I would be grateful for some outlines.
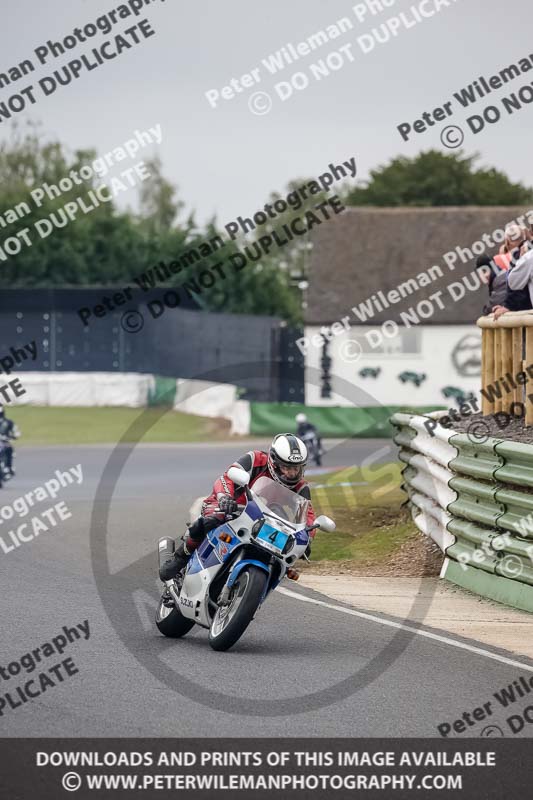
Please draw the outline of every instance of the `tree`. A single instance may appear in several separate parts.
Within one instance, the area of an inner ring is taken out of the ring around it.
[[[434,150],[421,153],[414,158],[398,157],[387,165],[371,171],[371,179],[364,187],[356,187],[348,192],[344,202],[350,205],[398,206],[523,205],[530,203],[533,198],[533,190],[519,183],[514,183],[503,173],[493,168],[479,169],[473,168],[480,155],[447,154]]]
[[[218,228],[215,220],[210,220],[201,238],[205,242],[211,242],[217,237],[223,242],[223,246],[177,275],[173,281],[173,285],[183,287],[183,291],[189,291],[191,286],[199,287],[200,291],[191,290],[192,295],[201,307],[214,311],[276,316],[296,325],[301,322],[301,303],[299,294],[291,285],[291,277],[288,271],[280,266],[280,261],[283,256],[266,256],[258,261],[247,260],[246,265],[236,271],[232,265],[231,257],[239,253],[243,253],[246,243],[244,239],[229,242]],[[202,273],[210,273],[218,278],[210,288],[202,290],[202,283],[198,281]],[[195,246],[195,240],[190,240],[179,250],[175,250],[172,258],[178,258]]]
[[[141,222],[147,229],[156,234],[167,232],[174,226],[178,213],[183,209],[184,204],[176,199],[177,188],[162,175],[162,163],[160,157],[157,156],[146,161],[145,165],[151,176],[150,180],[142,183],[140,189]]]
[[[220,261],[225,261],[243,242],[229,242],[212,219],[203,229],[197,225],[192,211],[181,225],[176,219],[185,206],[177,197],[177,188],[164,177],[159,157],[145,163],[151,179],[140,183],[140,213],[120,212],[113,201],[103,202],[85,213],[80,211],[72,221],[66,215],[65,204],[84,198],[90,206],[88,196],[101,182],[95,177],[84,180],[59,196],[44,194],[39,203],[31,199],[30,192],[46,184],[56,186],[74,170],[78,175],[82,166],[94,164],[97,153],[89,149],[69,154],[59,141],[44,141],[37,126],[31,123],[25,128],[13,127],[10,139],[0,144],[0,184],[2,188],[0,211],[0,246],[26,228],[30,233],[31,244],[0,263],[0,287],[122,286],[133,285],[134,279],[159,263],[178,260],[205,242],[220,237],[225,246],[202,259],[190,259],[186,269],[169,277],[165,286],[179,286]],[[289,270],[280,268],[281,256],[249,264],[236,275],[227,269],[229,277],[197,296],[200,304],[211,310],[280,316],[291,321],[298,319],[300,308],[299,298],[291,286]],[[63,225],[52,229],[49,235],[40,237],[35,224],[53,216]],[[14,215],[13,208],[22,208],[21,214]]]
[[[2,262],[0,272],[0,286],[38,286],[42,287],[97,283],[102,280],[109,284],[121,281],[127,264],[131,264],[131,256],[142,258],[144,247],[143,239],[130,215],[118,212],[113,202],[103,202],[88,213],[79,210],[74,221],[63,215],[62,210],[66,204],[83,197],[88,207],[92,205],[88,195],[96,186],[96,179],[85,180],[55,198],[53,191],[43,193],[42,197],[32,198],[30,193],[44,186],[55,186],[73,170],[79,172],[82,166],[93,163],[97,152],[90,150],[80,150],[69,156],[59,141],[42,141],[37,125],[29,124],[25,130],[13,127],[11,139],[0,144],[0,183],[2,187],[2,202],[0,210],[5,223],[0,230],[0,245],[26,228],[32,244],[23,247],[19,253]],[[35,226],[37,222],[49,220],[52,214],[65,225],[54,228],[48,236],[40,236]],[[5,219],[8,209],[20,208],[19,219],[6,224]]]

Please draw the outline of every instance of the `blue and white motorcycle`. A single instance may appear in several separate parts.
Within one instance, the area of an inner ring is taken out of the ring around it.
[[[166,637],[181,638],[196,624],[209,630],[209,643],[214,650],[226,651],[240,639],[269,593],[273,591],[284,577],[295,579],[298,574],[292,567],[304,555],[310,542],[310,531],[317,528],[330,532],[335,530],[335,523],[326,516],[319,516],[311,528],[306,524],[309,501],[266,476],[259,478],[251,489],[248,485],[250,477],[246,471],[233,466],[227,474],[236,485],[245,487],[247,503],[239,506],[239,510],[218,527],[210,531],[181,574],[167,582],[156,613],[156,626]],[[161,565],[174,553],[175,543],[170,537],[159,540],[159,560]]]

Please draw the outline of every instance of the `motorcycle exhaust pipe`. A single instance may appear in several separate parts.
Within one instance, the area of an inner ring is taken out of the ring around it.
[[[174,553],[175,549],[175,540],[169,537],[165,537],[160,539],[159,538],[158,548],[158,552],[159,566],[160,570],[162,566],[168,559],[170,559]]]

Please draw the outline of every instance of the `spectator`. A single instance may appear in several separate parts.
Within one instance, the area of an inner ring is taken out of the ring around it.
[[[507,268],[498,263],[495,259],[502,259],[499,255],[492,258],[485,254],[477,258],[476,264],[476,268],[480,270],[480,277],[483,282],[488,283],[489,297],[488,303],[483,306],[483,314],[486,315],[493,313],[494,308],[504,306],[506,300],[507,290],[506,272]],[[488,271],[484,268],[489,267]]]
[[[476,263],[476,268],[480,269],[487,267],[491,268],[489,272],[484,269],[480,274],[482,280],[488,284],[489,294],[489,301],[482,310],[485,315],[492,313],[496,307],[503,308],[507,297],[507,282],[506,273],[510,265],[513,242],[518,241],[518,237],[522,240],[522,230],[516,225],[511,224],[507,226],[505,233],[505,240],[498,254],[491,258],[486,254],[479,257]]]
[[[528,309],[533,308],[533,249],[531,249],[532,244],[530,240],[524,243],[520,252],[520,257],[510,273],[508,277],[509,288],[515,293],[521,290],[528,292],[529,300],[529,304]]]
[[[501,270],[494,278],[492,282],[491,301],[494,294],[494,301],[490,303],[495,320],[508,311],[532,310],[532,294],[525,288],[527,280],[519,285],[514,272],[522,254],[528,251],[531,246],[531,235],[528,230],[512,223],[506,227],[505,236],[505,242],[499,255],[494,257],[494,261]],[[504,295],[503,303],[501,299]]]

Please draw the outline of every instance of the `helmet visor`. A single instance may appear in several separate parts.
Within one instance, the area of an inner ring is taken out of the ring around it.
[[[282,480],[283,480],[289,483],[295,483],[303,477],[304,467],[301,465],[288,465],[280,463],[278,467],[278,471]]]
[[[288,486],[296,485],[303,477],[305,470],[305,464],[287,464],[274,456],[271,456],[271,464],[274,471],[281,483]]]

